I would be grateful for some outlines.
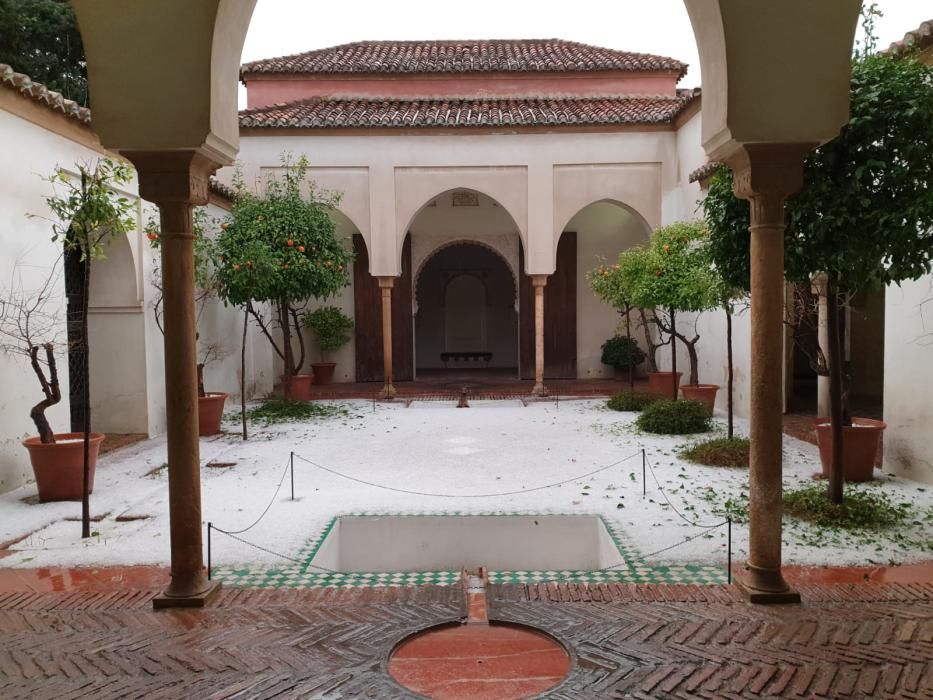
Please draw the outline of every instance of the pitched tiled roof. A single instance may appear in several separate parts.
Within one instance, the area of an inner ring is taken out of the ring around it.
[[[603,48],[576,42],[555,39],[525,40],[436,41],[367,41],[345,44],[288,56],[260,60],[244,64],[240,74],[259,73],[439,73],[493,72],[581,72],[604,71],[677,71],[681,77],[686,74],[687,65],[671,58]]]
[[[211,192],[230,202],[234,202],[236,198],[236,191],[231,187],[221,182],[215,177],[211,176],[209,180],[209,188]]]
[[[907,33],[902,40],[892,43],[888,49],[888,53],[898,55],[911,50],[917,49],[922,50],[933,45],[933,19],[922,23],[918,28]]]
[[[689,174],[688,179],[690,183],[701,181],[712,176],[724,164],[719,161],[710,161]]]
[[[693,99],[697,92],[684,90],[673,96],[639,97],[483,99],[476,98],[428,99],[388,99],[348,98],[344,99],[314,98],[240,111],[240,126],[246,128],[292,128],[315,129],[371,128],[497,128],[629,124],[669,124]]]
[[[77,103],[64,97],[61,93],[50,90],[43,85],[32,80],[28,75],[15,72],[10,65],[0,63],[0,86],[11,89],[40,103],[53,110],[61,113],[84,124],[89,125],[91,121],[91,113],[89,109],[81,106]]]

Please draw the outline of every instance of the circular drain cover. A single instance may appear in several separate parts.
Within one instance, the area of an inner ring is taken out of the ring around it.
[[[486,624],[451,624],[434,627],[413,635],[397,646],[390,656],[388,667],[390,675],[404,687],[434,700],[484,699],[517,700],[534,696],[548,690],[562,681],[570,670],[570,659],[563,647],[545,633],[519,625],[490,623]]]

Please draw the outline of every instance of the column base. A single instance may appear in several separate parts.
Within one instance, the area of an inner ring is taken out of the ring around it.
[[[381,398],[389,400],[395,398],[397,394],[395,387],[391,384],[386,384],[383,388],[381,394]]]
[[[748,565],[746,569],[735,576],[734,583],[750,603],[767,605],[778,604],[801,604],[801,597],[799,593],[787,584],[779,570],[762,569]]]
[[[199,593],[187,595],[172,595],[167,590],[154,597],[152,601],[154,610],[161,610],[173,608],[204,608],[218,593],[222,587],[221,581],[210,581],[205,589]]]
[[[532,395],[538,397],[545,397],[549,396],[549,391],[543,383],[536,383],[532,390]]]

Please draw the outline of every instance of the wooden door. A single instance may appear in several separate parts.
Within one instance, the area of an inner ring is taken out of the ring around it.
[[[545,310],[544,329],[545,379],[576,378],[576,353],[577,333],[576,310],[577,268],[577,234],[573,232],[564,232],[559,240],[555,272],[548,279],[544,294]],[[524,379],[534,379],[535,367],[534,292],[530,277],[524,271],[524,252],[520,247],[520,358],[520,376]]]
[[[369,273],[368,253],[364,239],[360,234],[354,234],[353,241],[355,258],[354,265],[354,299],[356,362],[356,382],[383,382],[382,318],[381,292],[377,279]],[[413,355],[411,285],[411,241],[408,235],[403,246],[401,275],[396,279],[392,292],[393,338],[393,372],[395,381],[410,381],[413,377]]]

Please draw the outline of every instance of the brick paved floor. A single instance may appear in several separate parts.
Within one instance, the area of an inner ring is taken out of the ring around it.
[[[154,613],[149,605],[153,590],[127,589],[0,593],[0,697],[5,698],[383,698],[412,697],[393,683],[385,672],[386,657],[398,640],[425,626],[459,619],[465,611],[458,586],[353,590],[273,591],[226,590],[211,609]],[[491,588],[490,618],[537,625],[564,643],[572,655],[571,673],[547,697],[565,700],[588,698],[827,698],[933,698],[933,584],[800,585],[805,604],[797,607],[751,607],[729,586],[547,585],[532,587],[513,585]]]

